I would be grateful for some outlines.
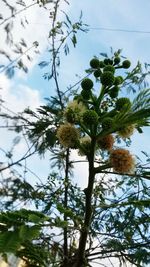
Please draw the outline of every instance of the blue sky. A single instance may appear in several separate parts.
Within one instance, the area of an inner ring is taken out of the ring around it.
[[[115,50],[120,48],[123,49],[123,54],[131,59],[134,66],[138,60],[149,63],[150,59],[149,52],[150,34],[146,33],[139,33],[115,31],[111,31],[96,29],[92,28],[103,28],[147,31],[149,30],[149,17],[150,3],[148,0],[144,0],[144,4],[139,0],[126,1],[122,2],[119,0],[92,1],[78,0],[74,1],[72,0],[68,12],[73,21],[76,21],[82,9],[83,13],[83,21],[89,25],[91,29],[86,35],[82,33],[78,35],[78,44],[76,49],[72,48],[69,56],[63,58],[61,72],[61,82],[64,87],[75,81],[75,74],[83,74],[85,68],[87,68],[89,61],[93,55],[99,55],[100,52],[110,52],[110,46]],[[40,90],[42,97],[49,95],[49,84],[41,77],[41,72],[36,65],[28,76],[26,81],[29,86],[37,88]],[[42,32],[43,28],[48,28],[48,24],[43,21],[36,23],[34,19],[31,19],[31,25],[38,26],[40,32]],[[50,55],[46,54],[45,53],[43,58]]]

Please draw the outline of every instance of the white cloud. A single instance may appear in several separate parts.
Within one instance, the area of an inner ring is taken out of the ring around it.
[[[1,76],[0,85],[3,89],[1,89],[1,98],[5,101],[3,104],[4,107],[1,107],[1,112],[7,112],[11,115],[15,115],[7,110],[7,108],[13,112],[15,113],[20,112],[21,112],[28,106],[33,110],[34,110],[42,104],[43,104],[41,100],[39,91],[37,91],[37,90],[21,84],[16,85],[16,83],[7,79],[5,76]],[[21,136],[21,140],[19,144],[15,147],[14,152],[14,160],[18,160],[19,159],[25,154],[28,149],[27,143],[26,142],[22,134],[20,135],[14,133],[5,129],[0,128],[0,148],[4,149],[7,153],[11,148],[12,146],[12,142],[16,135]],[[47,154],[46,159],[40,160],[38,155],[35,155],[31,158],[30,158],[26,161],[27,167],[31,169],[34,172],[45,179],[48,175],[49,171],[49,167],[48,156]],[[6,160],[5,155],[6,154],[1,151],[0,150],[1,157],[1,161]],[[28,173],[27,178],[29,177],[32,178],[32,182],[36,181],[35,180],[35,176],[30,173],[30,176]],[[3,119],[0,119],[0,125],[6,125]],[[4,174],[7,175],[9,171],[5,171]],[[24,160],[22,163],[25,164]]]
[[[14,44],[20,42],[20,39],[23,38],[27,44],[29,48],[33,46],[33,42],[37,41],[39,44],[38,50],[42,53],[43,53],[45,49],[49,46],[49,42],[48,37],[50,29],[51,31],[52,25],[52,19],[50,18],[50,14],[53,10],[53,3],[51,3],[46,6],[48,8],[39,7],[39,5],[35,5],[29,8],[28,8],[19,14],[14,18],[13,19],[13,23],[14,25],[12,30],[11,33],[13,37]],[[3,28],[7,23],[11,21],[10,19],[3,24],[4,26],[1,26],[1,40],[0,49],[5,50],[6,50],[9,55],[11,55],[11,56],[13,60],[18,57],[18,55],[13,53],[12,48],[12,47],[7,46],[5,42],[6,36],[6,34]],[[34,46],[27,54],[33,58],[32,62],[28,61],[26,55],[22,56],[22,58],[24,62],[28,67],[31,70],[32,67],[36,65],[39,59],[39,55],[34,53]],[[6,18],[10,16],[10,13],[8,9],[5,4],[1,1],[0,4],[0,8],[2,15]],[[69,5],[66,4],[63,0],[60,5],[60,9],[67,11],[69,9]],[[26,26],[24,27],[21,26],[21,18],[24,23],[25,21],[26,18],[29,24],[25,23],[23,24]],[[58,19],[60,19],[64,16],[62,12],[58,12]],[[33,0],[28,0],[27,7],[31,4],[33,4]],[[2,62],[6,63],[6,61],[2,56]],[[14,5],[14,1],[8,1]],[[27,47],[22,50],[27,50]],[[21,75],[22,76],[23,75],[19,73],[19,75]],[[22,7],[19,8],[22,9]]]
[[[8,80],[5,75],[1,75],[0,84],[0,88],[2,88],[0,92],[1,97],[4,102],[5,100],[5,105],[15,112],[24,111],[22,110],[28,106],[35,109],[42,103],[40,96],[40,92],[35,89],[29,87],[22,84],[17,84],[12,80]]]

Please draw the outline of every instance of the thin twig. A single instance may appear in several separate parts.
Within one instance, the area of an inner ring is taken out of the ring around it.
[[[15,12],[15,13],[3,20],[0,24],[0,26],[4,24],[6,22],[12,18],[13,18],[17,15],[21,13],[27,9],[35,5],[37,5],[37,3],[32,3],[34,4],[29,4],[31,5],[27,6],[20,10]]]

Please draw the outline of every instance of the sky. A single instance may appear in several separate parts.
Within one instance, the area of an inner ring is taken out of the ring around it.
[[[99,56],[100,52],[105,52],[110,54],[110,46],[114,50],[123,49],[123,55],[129,58],[133,62],[133,68],[139,59],[142,63],[150,63],[150,24],[149,20],[150,0],[127,0],[123,1],[117,0],[70,0],[70,7],[63,2],[61,7],[70,17],[76,23],[82,9],[83,12],[83,19],[84,23],[88,24],[90,29],[88,33],[79,33],[77,46],[75,49],[70,44],[70,53],[67,57],[62,56],[61,68],[59,80],[63,90],[66,90],[68,86],[75,83],[78,79],[76,75],[84,76],[84,70],[88,67],[89,61],[94,55]],[[15,112],[22,111],[25,107],[29,106],[33,109],[46,102],[43,98],[53,96],[55,93],[54,83],[43,80],[43,75],[44,71],[39,68],[38,64],[41,60],[45,60],[51,56],[46,51],[48,44],[48,33],[51,26],[49,15],[49,10],[33,6],[24,13],[19,15],[14,19],[15,26],[13,32],[16,42],[22,37],[25,39],[30,47],[34,41],[38,41],[39,45],[40,55],[34,54],[31,50],[31,55],[33,59],[32,63],[27,63],[29,70],[28,75],[18,71],[13,79],[9,81],[3,73],[0,73],[0,96],[5,102],[7,107]],[[49,173],[50,165],[49,155],[44,159],[39,161],[38,157],[35,156],[33,159],[28,161],[28,166],[42,178]],[[135,133],[131,147],[133,152],[141,155],[141,150],[149,151],[149,130],[146,129],[142,137],[137,133]],[[11,147],[12,133],[0,129],[0,147],[9,149]],[[75,174],[74,181],[84,187],[87,181],[86,174],[86,168],[75,168]],[[26,149],[24,142],[20,142],[15,151],[15,158],[18,159]],[[26,16],[29,22],[29,26],[24,29],[19,26],[20,18]],[[6,48],[4,33],[1,26],[0,49]],[[6,9],[1,0],[0,5],[0,13],[5,13],[5,17],[9,16]],[[84,179],[80,182],[77,178],[82,171]],[[14,53],[8,48],[9,53],[14,59]],[[0,152],[1,162],[4,155]],[[143,31],[148,33],[132,32],[134,31]],[[73,158],[77,159],[77,154],[73,154]],[[58,18],[62,19],[62,13],[60,13]],[[0,61],[5,63],[4,58]],[[11,0],[8,2],[13,3]],[[32,3],[30,0],[27,2]]]

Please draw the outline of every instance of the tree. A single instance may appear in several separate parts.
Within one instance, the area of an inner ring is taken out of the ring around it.
[[[1,167],[1,174],[6,169],[10,170],[10,175],[2,180],[0,194],[1,199],[0,228],[0,252],[6,260],[8,254],[12,253],[23,260],[25,266],[45,266],[78,267],[93,266],[94,261],[98,261],[100,265],[107,266],[104,260],[118,258],[121,267],[125,262],[129,262],[139,267],[149,264],[150,258],[149,221],[149,185],[145,181],[150,178],[149,165],[149,155],[145,152],[146,164],[135,158],[128,149],[121,148],[130,145],[130,138],[136,129],[142,136],[142,127],[149,126],[150,108],[150,90],[145,88],[136,93],[136,97],[132,100],[121,95],[121,90],[127,88],[134,90],[141,85],[146,75],[142,70],[140,63],[132,70],[124,71],[130,68],[131,62],[121,57],[121,51],[114,52],[109,58],[106,54],[92,58],[84,78],[64,92],[60,90],[58,77],[60,58],[60,50],[63,45],[66,53],[69,49],[66,42],[70,36],[74,47],[77,41],[76,36],[78,30],[85,31],[81,18],[78,23],[72,23],[66,14],[66,21],[62,23],[58,22],[56,18],[59,1],[56,1],[54,7],[55,11],[52,16],[53,26],[50,35],[52,46],[51,50],[52,62],[41,62],[40,66],[51,66],[51,71],[44,76],[49,79],[54,79],[56,87],[56,97],[51,97],[46,104],[38,108],[36,112],[28,108],[21,114],[0,114],[6,120],[7,126],[18,133],[23,132],[30,146],[28,152],[19,161],[13,161],[12,154],[7,152],[8,164]],[[36,185],[31,184],[18,175],[17,165],[22,166],[22,162],[36,152],[42,155],[47,151],[51,151],[52,171],[44,184],[38,180]],[[88,162],[88,183],[83,190],[73,183],[72,178],[74,165]],[[70,157],[73,150],[77,150],[81,157],[80,162],[72,161]],[[66,32],[62,28],[67,25],[71,29]],[[28,209],[19,206],[28,203]],[[60,38],[59,45],[57,34]],[[121,75],[117,70],[122,70]],[[58,173],[61,168],[61,175]]]

